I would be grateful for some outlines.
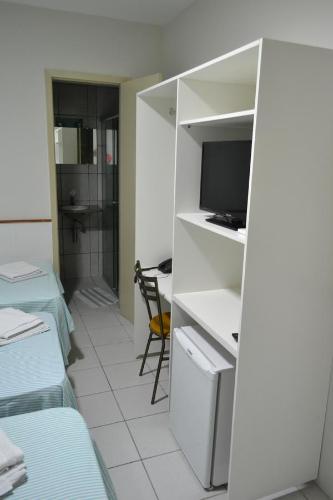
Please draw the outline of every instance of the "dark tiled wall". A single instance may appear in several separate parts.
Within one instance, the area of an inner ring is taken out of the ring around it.
[[[73,241],[72,220],[59,211],[59,238],[61,273],[63,279],[103,275],[103,267],[107,267],[112,260],[112,246],[107,244],[109,234],[105,234],[103,239],[103,232],[109,233],[106,222],[108,220],[107,214],[103,215],[112,200],[107,199],[109,191],[103,185],[106,178],[106,166],[104,157],[105,145],[103,141],[103,121],[106,117],[118,114],[118,102],[119,90],[115,87],[80,85],[64,83],[54,83],[54,109],[56,117],[77,117],[82,119],[84,126],[97,128],[98,158],[97,165],[57,165],[57,181],[58,207],[70,204],[70,190],[76,190],[75,204],[98,205],[100,212],[89,215],[84,218],[86,233],[79,232],[77,241]],[[103,266],[103,252],[105,261]]]
[[[59,213],[59,242],[60,248],[61,270],[62,277],[66,279],[78,277],[82,277],[97,276],[103,274],[102,247],[102,212],[83,217],[86,229],[86,233],[78,232],[78,241],[73,241],[72,221],[67,215]],[[102,211],[103,203],[102,173],[98,173],[98,169],[93,165],[57,165],[58,197],[58,206],[69,204],[70,200],[69,193],[73,188],[76,192],[75,204],[92,205],[98,205]]]

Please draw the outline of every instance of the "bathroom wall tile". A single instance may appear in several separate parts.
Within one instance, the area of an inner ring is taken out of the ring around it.
[[[88,85],[87,88],[87,114],[91,116],[96,116],[97,112],[97,87],[92,85]]]
[[[88,165],[74,164],[62,164],[61,167],[61,173],[64,174],[87,174],[89,170],[88,167]]]
[[[97,144],[100,145],[102,144],[103,127],[102,123],[100,119],[97,119]]]
[[[98,229],[99,227],[99,220],[98,213],[94,213],[90,215],[89,220],[89,224],[90,228]]]
[[[91,252],[94,253],[98,253],[99,251],[99,230],[90,228],[89,232],[90,236],[90,244]]]
[[[70,278],[85,277],[89,277],[91,273],[90,272],[90,254],[79,254],[75,255],[64,255],[64,272],[66,279]]]
[[[98,166],[96,165],[94,165],[90,164],[89,167],[89,174],[97,174],[98,170]]]
[[[65,214],[63,214],[63,218],[62,227],[65,229],[71,229],[73,225],[73,222],[71,217]],[[89,205],[89,200],[85,200],[77,199],[75,201],[76,204],[85,205]],[[89,217],[82,217],[82,219],[87,227],[89,227]],[[60,203],[67,204],[68,204],[68,202],[62,202]]]
[[[57,182],[57,199],[60,200],[61,198],[61,175],[57,168],[56,178]]]
[[[58,233],[59,249],[59,254],[60,256],[64,254],[63,237],[63,230],[60,230]]]
[[[103,253],[101,252],[99,252],[99,276],[102,276],[103,274]]]
[[[64,261],[64,257],[62,256],[61,255],[59,260],[60,268],[60,278],[62,283],[64,283],[65,279],[66,279],[65,276]]]
[[[98,178],[97,180],[98,174],[90,174],[89,177],[89,200],[92,201],[97,201],[98,197]]]
[[[87,128],[96,129],[97,129],[97,118],[93,116],[86,116],[83,120],[83,126]]]
[[[97,161],[99,165],[102,165],[103,163],[105,147],[101,145],[98,145],[97,154]]]
[[[97,199],[100,200],[104,199],[103,198],[103,176],[102,174],[98,174],[98,195]]]
[[[72,226],[72,221],[66,214],[62,215],[62,229],[70,229]],[[61,203],[63,203],[62,201]]]
[[[75,190],[76,192],[75,200],[89,200],[89,189],[88,174],[62,174],[62,201],[69,203],[70,199],[70,194],[69,194],[71,190]]]
[[[58,230],[60,231],[62,229],[63,225],[63,217],[61,212],[59,210],[58,212]]]
[[[68,84],[64,82],[58,82],[56,84],[58,91],[58,95],[59,103],[58,107],[60,115],[83,115],[87,113],[87,92],[88,86],[84,85],[78,85]]]
[[[101,227],[98,232],[98,239],[99,251],[102,251],[103,241],[103,231]]]
[[[99,274],[99,258],[98,253],[92,253],[90,254],[91,262],[91,276],[98,276]]]
[[[73,243],[73,234],[71,229],[63,229],[64,243],[64,254],[77,254],[90,253],[90,239],[89,228],[85,233],[81,232],[78,232],[78,241]]]
[[[114,230],[111,229],[107,227],[105,227],[103,233],[103,243],[104,251],[112,251],[113,247]]]
[[[101,116],[105,116],[109,117],[113,116],[118,113],[119,106],[118,105],[119,87],[100,86],[97,91],[97,113]]]
[[[103,275],[108,282],[109,284],[114,283],[115,276],[114,275],[114,265],[113,260],[114,262],[114,257],[112,253],[110,252],[105,252],[101,255],[103,255]]]

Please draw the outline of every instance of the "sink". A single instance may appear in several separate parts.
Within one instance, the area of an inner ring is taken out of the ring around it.
[[[80,213],[85,212],[89,210],[89,206],[87,205],[70,205],[66,206],[62,206],[61,208],[61,211],[69,213]]]

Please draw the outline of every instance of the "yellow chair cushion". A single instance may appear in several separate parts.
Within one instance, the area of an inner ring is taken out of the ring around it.
[[[167,312],[162,314],[163,331],[163,335],[166,336],[170,333],[170,312]],[[149,324],[149,327],[152,332],[157,335],[161,335],[159,317],[158,315],[154,317],[153,317]]]

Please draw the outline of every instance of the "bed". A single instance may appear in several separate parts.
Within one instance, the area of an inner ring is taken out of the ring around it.
[[[28,478],[26,482],[14,490],[10,498],[17,500],[98,500],[106,499],[116,500],[116,496],[108,473],[99,454],[97,455],[84,420],[78,412],[69,408],[55,408],[37,412],[0,419],[0,428],[4,430],[12,441],[23,450],[27,469]]]
[[[37,265],[48,274],[39,277],[22,281],[15,283],[8,283],[0,278],[0,308],[12,306],[26,312],[32,312],[43,311],[51,313],[54,316],[57,326],[64,363],[68,364],[68,356],[71,347],[69,335],[74,329],[73,321],[63,297],[64,290],[58,277],[54,272],[50,264],[45,263]]]
[[[55,320],[50,313],[35,313],[50,326],[50,330],[4,346],[0,346],[0,418],[49,408],[67,406],[76,408],[76,401],[74,393],[65,371]]]

